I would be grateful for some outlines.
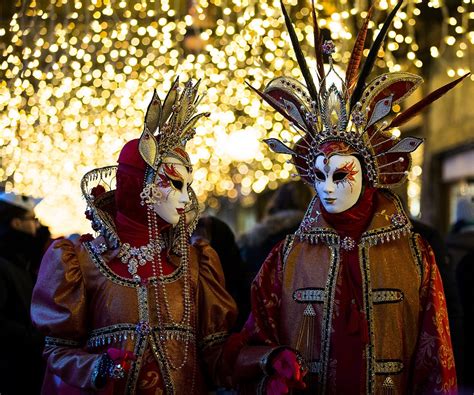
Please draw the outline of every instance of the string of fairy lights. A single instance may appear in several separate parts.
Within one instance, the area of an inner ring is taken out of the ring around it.
[[[54,234],[82,231],[89,228],[82,214],[84,207],[79,188],[80,178],[88,170],[113,163],[124,143],[140,135],[145,110],[154,88],[161,92],[168,91],[176,73],[184,81],[190,78],[201,79],[206,96],[199,111],[209,111],[212,116],[199,122],[195,137],[187,146],[195,167],[193,186],[201,203],[216,207],[221,196],[240,200],[242,204],[251,204],[257,194],[268,188],[275,188],[295,171],[285,156],[270,153],[261,140],[270,136],[290,141],[296,138],[282,118],[267,109],[245,85],[246,80],[258,88],[274,77],[282,75],[301,76],[293,56],[279,6],[279,0],[180,0],[75,0],[22,0],[16,4],[9,25],[0,28],[0,72],[3,76],[0,83],[0,180],[6,189],[45,198],[37,212],[50,226]],[[376,66],[393,71],[423,67],[415,30],[421,11],[421,0],[407,2],[395,19],[384,49],[379,54]],[[367,1],[324,1],[316,2],[321,28],[330,33],[338,48],[334,57],[343,69],[348,60],[356,32],[368,8]],[[461,0],[455,15],[448,15],[441,1],[433,0],[427,6],[443,12],[444,34],[439,44],[431,48],[431,57],[446,58],[448,52],[460,59],[467,59],[474,41],[472,0]],[[311,2],[307,0],[287,0],[298,34],[309,57],[312,50]],[[391,0],[381,0],[376,7],[375,20],[380,22],[395,2]],[[449,75],[463,74],[464,70],[445,67]],[[373,22],[369,27],[375,36],[381,25]]]

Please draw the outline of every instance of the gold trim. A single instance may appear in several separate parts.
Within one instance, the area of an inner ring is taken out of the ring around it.
[[[375,363],[375,338],[373,312],[373,299],[371,283],[370,270],[369,247],[362,244],[359,248],[359,261],[362,278],[362,287],[363,305],[367,320],[369,333],[368,332],[369,341],[365,348],[366,364],[366,394],[373,394],[375,391],[375,373],[374,369]]]
[[[417,240],[419,236],[418,234],[414,233],[412,233],[408,239],[409,239],[409,246],[412,253],[412,256],[416,258],[415,259],[417,264],[417,271],[419,275],[420,282],[421,284],[423,273],[423,258]]]
[[[378,360],[375,362],[374,371],[375,369],[375,374],[397,374],[401,373],[404,368],[404,365],[402,361],[398,360]]]
[[[397,303],[403,301],[404,297],[403,291],[398,289],[372,289],[372,304],[376,304]]]
[[[89,254],[93,262],[100,272],[111,281],[120,285],[129,287],[136,288],[140,287],[140,282],[133,279],[126,278],[118,275],[113,272],[109,267],[104,260],[101,255],[97,254],[94,250],[91,242],[84,242],[83,245]],[[155,285],[157,281],[167,284],[174,282],[178,280],[182,277],[183,273],[182,265],[179,265],[173,272],[167,275],[160,276],[159,280],[158,278],[153,276],[148,278],[148,282]]]
[[[229,334],[227,331],[221,331],[223,332],[218,332],[208,335],[202,339],[199,343],[199,347],[203,350],[214,345],[224,343],[227,338],[228,338]]]
[[[339,245],[330,246],[331,256],[329,266],[329,271],[325,289],[323,308],[323,318],[321,328],[321,358],[320,356],[321,364],[321,379],[322,393],[326,392],[327,377],[328,373],[328,368],[330,345],[332,321],[337,278],[339,271],[340,260]]]

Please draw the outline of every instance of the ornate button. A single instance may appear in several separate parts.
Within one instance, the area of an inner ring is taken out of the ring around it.
[[[341,242],[341,248],[348,251],[355,249],[356,243],[351,237],[347,236],[343,238],[343,239]]]

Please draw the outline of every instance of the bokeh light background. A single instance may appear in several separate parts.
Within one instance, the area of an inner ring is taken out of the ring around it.
[[[277,0],[199,0],[193,1],[31,0],[16,2],[10,25],[0,27],[0,179],[6,189],[44,198],[36,213],[55,235],[90,231],[83,213],[86,206],[79,189],[81,176],[91,168],[114,164],[123,144],[141,134],[144,114],[154,88],[161,92],[168,91],[176,73],[185,81],[189,78],[202,79],[201,88],[206,95],[199,110],[211,112],[211,118],[200,121],[194,140],[187,144],[195,168],[193,185],[201,203],[217,208],[220,197],[225,196],[245,206],[253,203],[256,194],[267,188],[275,188],[295,171],[284,156],[270,153],[260,140],[270,137],[291,141],[296,137],[282,118],[271,111],[244,85],[246,80],[259,89],[273,77],[284,75],[301,78],[293,56]],[[394,28],[379,55],[377,66],[386,69],[419,71],[423,66],[415,34],[421,1],[407,1],[394,21]],[[344,70],[357,31],[368,7],[367,1],[317,1],[321,28],[330,33],[338,49],[335,59]],[[431,57],[438,58],[447,49],[462,59],[473,42],[471,0],[463,0],[450,16],[441,3],[432,0],[425,6],[439,10],[443,17],[443,38],[431,48]],[[313,35],[309,1],[287,0],[298,34],[313,66],[311,43]],[[370,25],[371,34],[375,35],[389,8],[396,2],[383,0],[377,3],[374,18],[377,22]],[[464,71],[447,68],[446,72],[452,77]]]

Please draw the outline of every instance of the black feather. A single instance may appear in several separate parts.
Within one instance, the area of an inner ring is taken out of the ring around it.
[[[361,97],[367,79],[372,70],[376,58],[379,50],[383,41],[392,22],[395,16],[402,4],[404,0],[400,0],[395,7],[388,16],[383,25],[379,33],[376,38],[371,47],[368,55],[361,72],[356,86],[351,97],[350,106],[350,111]]]
[[[320,87],[324,93],[325,90],[325,78],[324,63],[322,53],[322,38],[320,29],[318,23],[315,9],[314,0],[312,0],[312,14],[313,20],[314,42],[315,56],[316,60],[319,82],[321,85]]]
[[[317,102],[318,100],[318,96],[316,88],[312,77],[301,49],[296,33],[290,18],[282,1],[281,2],[281,6],[287,28],[298,63],[306,83],[309,92],[312,99]]]

